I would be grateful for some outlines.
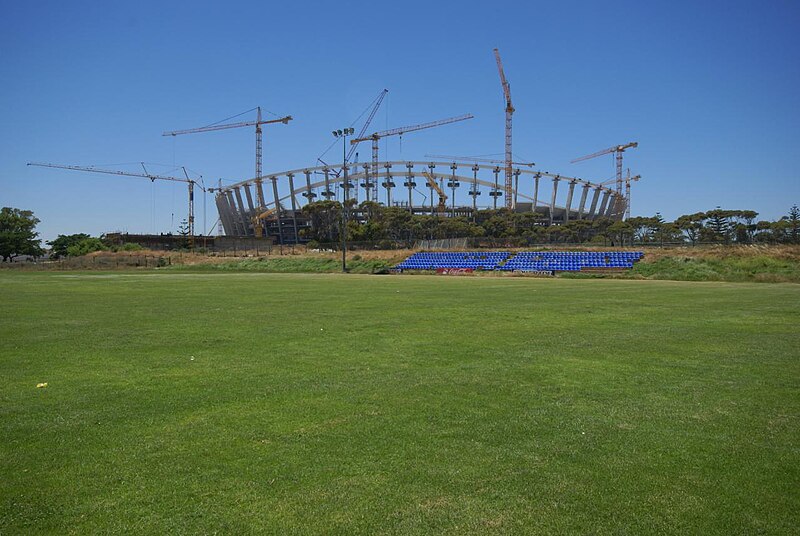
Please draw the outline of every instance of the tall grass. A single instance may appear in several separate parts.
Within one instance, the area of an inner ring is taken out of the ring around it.
[[[213,272],[253,272],[276,273],[334,273],[342,271],[341,259],[298,256],[290,256],[286,257],[265,257],[212,264],[176,265],[169,267],[170,270],[179,270]],[[394,263],[381,259],[368,259],[355,258],[347,260],[347,268],[350,273],[375,273],[391,267]]]
[[[795,260],[774,258],[766,255],[747,257],[694,258],[688,257],[663,257],[650,262],[638,262],[631,271],[621,276],[626,277],[643,277],[648,279],[667,280],[698,281],[764,282],[800,282],[800,263]]]

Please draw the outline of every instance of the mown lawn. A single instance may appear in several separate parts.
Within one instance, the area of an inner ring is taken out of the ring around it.
[[[460,534],[517,533],[674,534],[793,533],[800,524],[800,285],[466,277],[204,273],[56,274],[0,272],[0,533],[218,533]]]

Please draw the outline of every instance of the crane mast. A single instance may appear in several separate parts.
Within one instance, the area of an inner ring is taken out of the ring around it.
[[[257,117],[256,121],[250,121],[213,125],[190,129],[163,132],[162,136],[174,136],[186,134],[199,133],[237,128],[255,126],[255,164],[256,180],[260,181],[262,176],[262,125],[278,123],[286,124],[294,118],[290,115],[270,120],[263,121],[261,107],[257,106]],[[264,201],[259,197],[259,204],[263,207]]]
[[[495,48],[494,53],[500,78],[506,104],[505,109],[505,160],[504,164],[505,193],[505,206],[508,210],[514,208],[513,196],[512,169],[512,117],[515,110],[512,103],[510,90],[510,86],[505,76],[502,61],[499,54],[499,50]]]
[[[387,89],[383,89],[377,98],[373,107],[369,115],[355,139],[363,139],[364,135],[382,103],[388,91]],[[347,155],[346,162],[350,162],[354,152],[356,151],[358,143],[353,143]],[[373,160],[377,163],[376,150],[373,146]]]
[[[194,231],[194,186],[196,185],[205,191],[205,189],[194,180],[189,178],[185,168],[183,168],[185,178],[157,175],[148,173],[142,162],[144,173],[138,173],[114,170],[105,170],[91,167],[46,163],[29,162],[27,165],[32,166],[52,168],[106,174],[129,177],[146,178],[153,182],[159,180],[187,183],[188,191],[188,217],[187,219],[190,244],[193,248],[195,234]]]
[[[626,144],[613,146],[598,152],[583,156],[572,160],[571,163],[579,162],[612,153],[615,155],[615,165],[616,171],[615,176],[616,192],[620,199],[623,195],[623,185],[625,182],[623,178],[623,154],[625,150],[638,147],[638,142],[630,142]],[[629,195],[625,195],[626,203],[625,213],[629,216]],[[626,187],[627,194],[629,194],[630,180],[628,180]]]

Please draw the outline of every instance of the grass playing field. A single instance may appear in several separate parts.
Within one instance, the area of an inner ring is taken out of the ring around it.
[[[0,274],[0,533],[339,533],[343,534],[626,533],[722,534],[792,533],[800,522],[800,285],[465,277],[202,273],[5,273]]]

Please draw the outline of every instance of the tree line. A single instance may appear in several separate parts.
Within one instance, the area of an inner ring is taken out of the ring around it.
[[[477,211],[473,218],[426,215],[413,215],[403,208],[383,206],[377,203],[365,201],[358,205],[349,203],[347,212],[358,217],[347,218],[347,241],[383,243],[388,249],[397,243],[421,240],[456,238],[485,238],[519,246],[538,244],[578,244],[593,243],[620,246],[639,244],[800,244],[800,207],[793,205],[786,215],[775,221],[759,220],[757,212],[750,210],[725,210],[718,207],[713,210],[680,216],[673,221],[667,221],[658,213],[650,217],[637,216],[624,221],[616,221],[606,218],[591,220],[576,220],[560,225],[551,225],[542,213],[518,213],[503,209]],[[46,253],[35,229],[40,220],[29,210],[6,207],[0,209],[0,256],[3,262],[11,262],[19,256],[40,257]],[[342,228],[342,204],[336,201],[321,201],[306,205],[302,210],[310,225],[302,231],[305,240],[323,244],[340,243]],[[78,256],[100,250],[113,249],[100,238],[81,233],[60,236],[49,242],[51,258]],[[142,249],[138,244],[126,244],[120,249],[129,250]],[[179,234],[187,232],[181,227]]]
[[[483,238],[501,240],[518,245],[603,243],[618,246],[638,244],[711,243],[726,244],[781,243],[800,244],[800,209],[795,205],[790,208],[788,214],[776,221],[759,220],[757,211],[716,209],[681,216],[672,221],[667,221],[658,213],[649,217],[637,216],[624,221],[601,218],[593,220],[575,220],[559,225],[549,225],[549,218],[536,212],[519,213],[503,209],[477,211],[474,218],[411,214],[406,208],[386,207],[376,203],[365,201],[358,205],[352,203],[348,206],[347,241],[395,242],[452,238]],[[336,243],[341,241],[342,221],[342,204],[337,201],[321,201],[306,205],[302,210],[309,222],[309,227],[303,231],[305,239],[320,243]]]

